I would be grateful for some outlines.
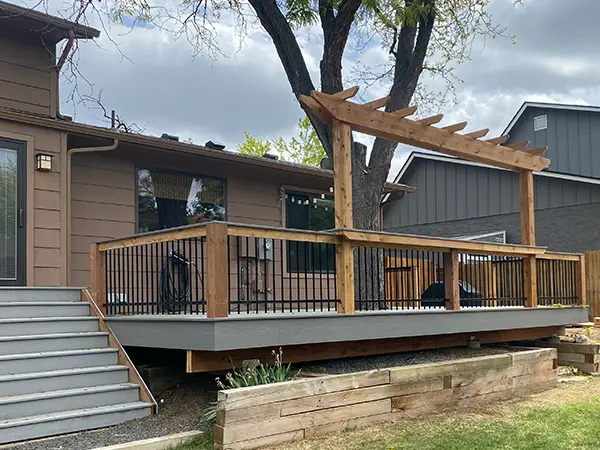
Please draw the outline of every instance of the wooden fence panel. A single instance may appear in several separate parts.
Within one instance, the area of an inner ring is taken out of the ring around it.
[[[586,277],[587,291],[587,300],[589,307],[589,319],[591,320],[600,315],[600,251],[592,251],[588,252],[585,252]]]

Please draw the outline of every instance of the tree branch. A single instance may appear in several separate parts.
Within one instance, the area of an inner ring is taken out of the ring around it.
[[[424,5],[429,7],[429,12],[419,20],[418,31],[416,26],[405,21],[401,29],[396,57],[396,64],[394,72],[394,81],[390,93],[390,99],[385,111],[394,111],[408,106],[417,86],[420,75],[423,69],[423,65],[435,21],[435,0],[422,0]],[[378,137],[374,143],[368,166],[369,175],[375,178],[373,186],[381,186],[381,190],[390,170],[393,155],[397,144]]]
[[[359,0],[343,0],[339,6],[337,15],[333,19],[334,14],[332,2],[330,1],[321,0],[319,4],[320,6],[321,24],[323,30],[324,40],[324,47],[322,59],[320,63],[321,81],[321,87],[323,92],[331,94],[343,90],[342,73],[342,63],[343,53],[346,46],[352,24],[353,23],[357,12],[362,2]]]
[[[263,27],[271,37],[284,69],[293,92],[296,96],[300,94],[309,95],[314,86],[296,38],[289,23],[277,5],[276,0],[249,0]],[[326,125],[317,118],[313,116],[305,109],[327,153],[331,158],[332,152],[331,135]]]

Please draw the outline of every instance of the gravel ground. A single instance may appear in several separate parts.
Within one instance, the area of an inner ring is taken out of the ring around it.
[[[360,357],[342,360],[336,360],[316,362],[294,365],[301,369],[301,373],[333,374],[337,374],[371,370],[393,367],[440,362],[449,360],[482,356],[505,353],[513,351],[506,346],[496,345],[497,346],[490,345],[488,346],[482,346],[481,349],[453,348],[444,349],[391,354],[371,357]]]
[[[196,430],[200,429],[202,412],[205,406],[216,399],[216,387],[214,381],[214,377],[205,375],[189,375],[188,379],[177,387],[170,390],[157,399],[159,406],[159,414],[142,419],[126,422],[112,427],[56,437],[5,446],[0,446],[0,449],[21,450],[85,450],[133,441],[152,438],[185,431]]]

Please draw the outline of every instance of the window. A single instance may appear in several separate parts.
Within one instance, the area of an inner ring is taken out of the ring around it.
[[[534,131],[538,131],[542,130],[547,129],[547,115],[542,115],[534,117]]]
[[[290,228],[321,231],[335,228],[334,203],[332,198],[324,195],[288,191],[285,196],[286,206],[286,227]],[[293,272],[335,272],[335,245],[299,242],[291,241],[288,245],[288,271]]]
[[[224,180],[178,172],[171,172],[140,167],[137,171],[138,204],[137,209],[138,232],[146,232],[215,220],[226,220],[225,191],[226,185]]]

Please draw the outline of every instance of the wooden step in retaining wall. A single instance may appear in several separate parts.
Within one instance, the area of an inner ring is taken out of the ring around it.
[[[554,387],[557,382],[557,351],[553,349],[533,349],[483,357],[349,374],[304,379],[283,383],[220,391],[218,397],[217,420],[215,427],[215,448],[233,450],[252,449],[284,442],[322,436],[352,426],[361,426],[372,423],[398,420],[450,406],[459,406],[505,399]]]
[[[536,346],[556,349],[558,353],[557,356],[559,366],[569,366],[577,368],[579,371],[590,374],[594,374],[600,372],[600,344],[584,344],[570,343],[536,342]]]

